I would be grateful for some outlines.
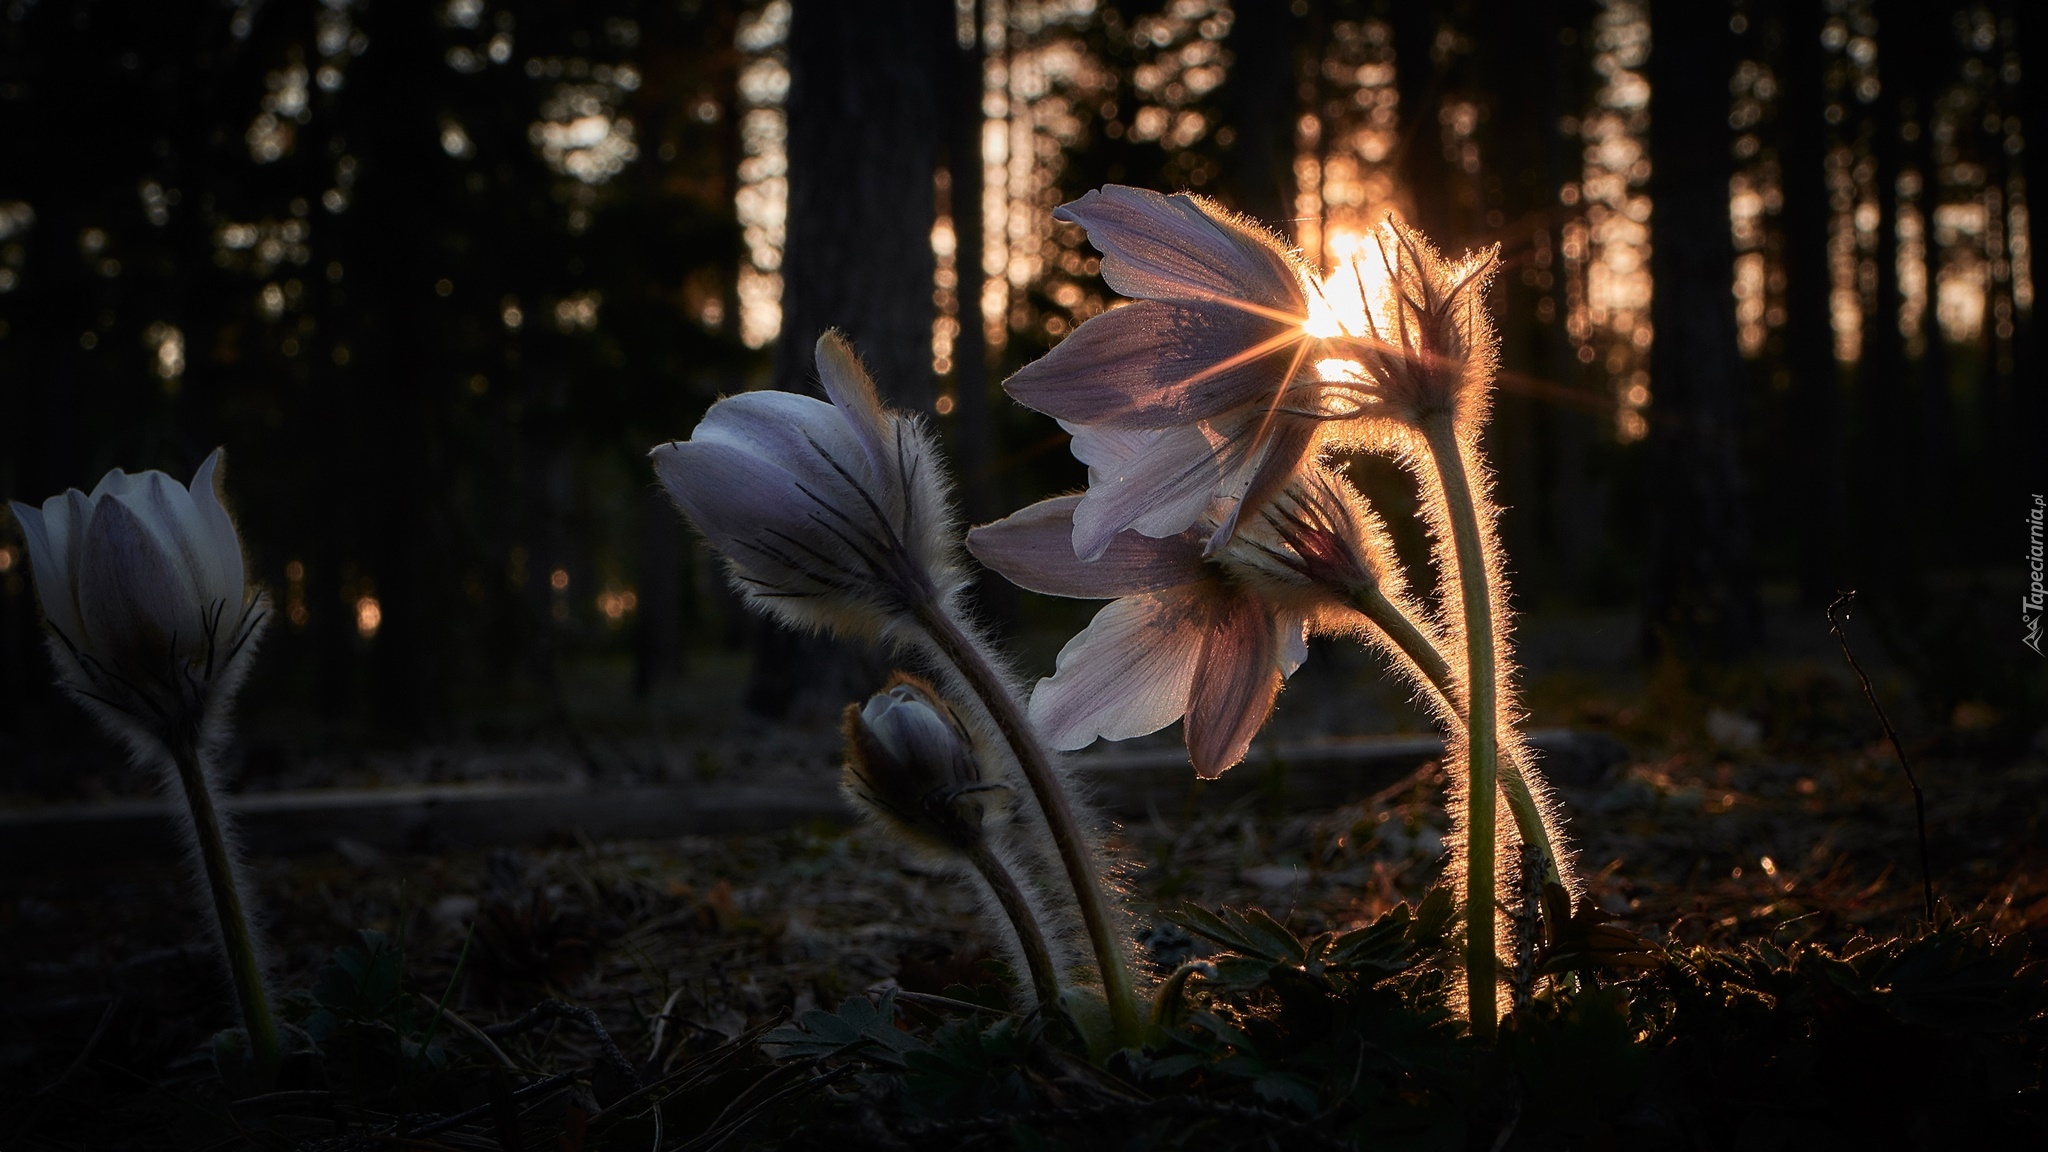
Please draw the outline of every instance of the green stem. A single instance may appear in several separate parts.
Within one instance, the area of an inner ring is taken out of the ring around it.
[[[1006,685],[986,657],[942,608],[932,604],[919,610],[919,621],[939,652],[956,669],[987,710],[1001,735],[1011,748],[1042,813],[1074,895],[1098,965],[1114,1032],[1119,1046],[1134,1047],[1142,1040],[1132,984],[1091,850],[1051,762]]]
[[[257,1086],[267,1086],[273,1081],[279,1062],[278,1036],[222,828],[193,738],[175,740],[171,751],[191,813],[205,873],[219,923],[234,986],[250,1045]]]
[[[986,882],[1014,929],[1028,969],[1034,992],[1043,1012],[1054,1015],[1062,1010],[1057,972],[1049,949],[1036,917],[1014,875],[994,851],[985,837],[976,837],[967,850],[969,860]]]
[[[1462,724],[1465,712],[1449,664],[1432,639],[1375,584],[1352,591],[1351,605],[1382,631],[1421,672],[1428,688],[1438,696],[1448,714]],[[1543,881],[1562,884],[1561,865],[1519,759],[1503,749],[1499,757],[1502,792],[1510,808],[1522,842],[1536,849],[1543,859]]]
[[[1466,974],[1471,1033],[1482,1041],[1492,1041],[1497,1031],[1495,925],[1497,742],[1497,676],[1491,596],[1478,512],[1451,414],[1446,413],[1426,419],[1421,428],[1441,484],[1458,569],[1468,663],[1466,725],[1469,770],[1467,775]]]

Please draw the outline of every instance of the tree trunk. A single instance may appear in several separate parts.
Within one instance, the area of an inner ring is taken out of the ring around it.
[[[1857,370],[1855,460],[1856,498],[1852,510],[1857,584],[1884,600],[1912,578],[1909,570],[1921,562],[1916,550],[1899,547],[1909,489],[1900,463],[1913,457],[1905,413],[1909,398],[1904,340],[1900,330],[1900,284],[1898,276],[1898,183],[1903,164],[1900,106],[1908,52],[1899,50],[1909,25],[1906,0],[1883,0],[1876,6],[1881,36],[1878,71],[1882,96],[1875,106],[1876,122],[1872,142],[1878,212],[1875,306],[1863,322],[1861,355]]]
[[[428,81],[443,69],[432,14],[404,6],[367,8],[361,22],[372,46],[350,70],[362,175],[344,222],[360,253],[348,267],[358,292],[379,303],[365,314],[354,379],[368,384],[370,402],[352,407],[358,439],[329,441],[346,455],[344,444],[381,443],[380,464],[368,472],[364,502],[372,511],[368,561],[382,618],[372,643],[373,697],[380,718],[396,733],[420,735],[442,714],[452,618],[444,591],[455,583],[445,549],[455,534],[439,522],[446,509],[431,496],[448,489],[437,477],[443,444],[441,404],[446,382],[435,373],[430,313],[439,312],[428,267],[439,249],[428,223],[452,206],[436,194],[446,186],[419,178],[444,164]]]
[[[815,377],[813,345],[825,328],[840,328],[854,342],[890,403],[914,411],[929,412],[936,394],[930,354],[934,263],[929,238],[935,217],[933,182],[941,135],[940,93],[935,82],[938,50],[953,28],[951,7],[934,0],[881,0],[855,5],[836,0],[796,0],[790,28],[788,117],[789,193],[782,332],[774,370],[777,388],[803,392]]]
[[[1830,273],[1828,259],[1830,205],[1826,179],[1826,158],[1829,145],[1823,80],[1827,67],[1820,0],[1787,0],[1785,5],[1782,103],[1780,107],[1783,206],[1780,217],[1786,320],[1783,337],[1784,363],[1790,377],[1782,453],[1789,490],[1802,494],[1788,524],[1796,541],[1798,589],[1807,606],[1825,605],[1845,579],[1841,561],[1846,494],[1843,470],[1841,373],[1834,354]]]
[[[1436,4],[1429,0],[1405,0],[1392,6],[1391,19],[1394,46],[1400,134],[1397,169],[1409,220],[1443,247],[1453,240],[1446,231],[1451,221],[1442,143],[1441,106],[1442,82],[1434,51],[1440,23]]]
[[[984,60],[981,44],[979,4],[973,4],[973,38],[964,46],[955,41],[947,57],[949,80],[946,100],[951,218],[956,239],[955,258],[958,331],[954,345],[955,411],[953,425],[954,464],[963,511],[969,523],[981,523],[996,517],[999,506],[992,469],[995,451],[990,405],[986,333],[982,322],[984,194],[982,89]]]
[[[1933,137],[1935,111],[1941,90],[1939,75],[1951,61],[1951,5],[1945,0],[1920,0],[1908,6],[1908,23],[1894,34],[1893,43],[1908,50],[1895,53],[1901,68],[1897,80],[1901,98],[1910,102],[1911,134],[1905,145],[1904,163],[1918,174],[1922,245],[1920,259],[1925,301],[1916,327],[1921,351],[1912,389],[1916,402],[1902,410],[1913,411],[1921,457],[1927,465],[1911,486],[1909,510],[1923,556],[1953,556],[1958,537],[1956,519],[1945,514],[1959,494],[1959,461],[1946,342],[1938,318],[1939,249],[1933,232],[1941,185]]]
[[[1651,5],[1651,158],[1653,303],[1652,404],[1650,415],[1650,581],[1646,599],[1648,641],[1687,656],[1726,659],[1747,654],[1759,639],[1760,623],[1741,448],[1742,380],[1731,289],[1733,258],[1728,196],[1732,171],[1728,119],[1732,49],[1726,9],[1722,4],[1660,1]]]
[[[1225,98],[1235,141],[1223,188],[1233,207],[1279,230],[1292,215],[1295,187],[1293,168],[1296,111],[1300,104],[1296,68],[1299,17],[1281,3],[1255,3],[1239,6],[1228,41],[1233,57]]]
[[[2041,431],[2048,428],[2048,381],[2043,378],[2041,294],[2048,289],[2048,261],[2042,258],[2042,245],[2048,238],[2048,213],[2042,210],[2048,206],[2048,11],[2027,3],[2013,3],[2007,8],[2016,22],[2021,59],[2020,116],[2030,139],[2018,160],[2026,176],[2032,232],[2029,254],[2035,301],[2030,311],[2017,319],[2015,348],[2016,376],[2021,383],[2014,424],[2030,451],[2009,454],[2014,483],[1997,497],[2001,524],[2024,521],[2033,494],[2048,494],[2048,452],[2039,451]]]
[[[782,327],[773,376],[778,389],[815,392],[814,342],[825,329],[838,328],[848,335],[872,372],[887,404],[915,412],[931,412],[936,392],[930,352],[934,263],[930,241],[935,215],[933,180],[943,132],[938,57],[953,35],[953,7],[938,0],[880,0],[856,5],[836,0],[796,0],[790,25],[788,118],[789,192]],[[755,665],[746,695],[748,709],[767,716],[829,719],[842,703],[879,688],[881,667],[849,645],[764,624],[757,634]]]
[[[1577,391],[1586,390],[1585,374],[1567,330],[1572,300],[1563,264],[1563,215],[1557,203],[1561,188],[1583,177],[1583,146],[1577,134],[1567,135],[1558,123],[1564,115],[1582,116],[1589,98],[1590,40],[1595,7],[1591,0],[1564,0],[1559,5],[1553,46],[1547,54],[1551,70],[1547,83],[1544,186],[1550,198],[1552,260],[1545,295],[1549,313],[1545,335],[1548,358],[1536,363],[1547,368],[1555,385]],[[1586,604],[1591,576],[1607,546],[1611,483],[1595,468],[1601,446],[1613,441],[1613,409],[1603,406],[1550,406],[1547,484],[1555,489],[1544,537],[1554,559],[1551,569],[1559,596]]]

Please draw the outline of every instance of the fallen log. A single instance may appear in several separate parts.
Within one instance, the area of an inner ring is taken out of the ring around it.
[[[255,854],[283,854],[349,848],[400,852],[538,844],[570,838],[638,839],[768,832],[818,821],[844,825],[852,818],[838,794],[836,773],[822,771],[768,784],[729,779],[625,785],[570,783],[447,784],[240,794],[223,798],[246,848]],[[1179,748],[1101,751],[1070,756],[1066,767],[1099,810],[1116,819],[1184,818],[1252,799],[1276,809],[1303,811],[1333,807],[1368,796],[1443,753],[1443,742],[1432,737],[1368,736],[1255,745],[1247,761],[1216,781],[1197,781]],[[166,800],[149,799],[0,809],[0,863],[10,869],[175,855],[178,851],[177,810]],[[1529,735],[1550,778],[1567,785],[1591,783],[1628,755],[1612,738],[1567,730],[1541,730]]]

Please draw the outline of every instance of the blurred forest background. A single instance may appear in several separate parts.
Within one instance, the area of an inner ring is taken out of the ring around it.
[[[1929,716],[1971,715],[2024,741],[2040,720],[2042,663],[2021,645],[2027,509],[2048,461],[2028,189],[2048,182],[2026,133],[2048,124],[2048,13],[2022,0],[1236,0],[445,0],[183,0],[118,4],[8,0],[0,24],[0,497],[36,501],[116,467],[189,472],[214,445],[228,446],[226,486],[277,617],[243,710],[303,746],[545,731],[566,718],[564,679],[601,668],[626,700],[755,660],[749,704],[772,715],[815,655],[754,625],[650,479],[646,449],[687,432],[713,397],[753,387],[807,388],[811,341],[828,324],[849,330],[895,403],[929,412],[951,448],[968,516],[979,522],[1082,479],[1053,423],[1008,403],[998,382],[1109,303],[1085,238],[1050,209],[1106,181],[1208,194],[1281,228],[1313,262],[1342,259],[1385,212],[1419,223],[1450,250],[1498,242],[1505,262],[1493,296],[1507,367],[1490,434],[1521,610],[1624,613],[1644,665],[1755,670],[1774,657],[1774,617],[1820,632],[1819,606],[1848,586]],[[39,789],[98,738],[50,686],[26,555],[12,524],[0,525],[0,781]],[[1413,498],[1390,463],[1363,459],[1353,473],[1399,525]],[[1047,610],[985,588],[988,611],[1012,625]]]

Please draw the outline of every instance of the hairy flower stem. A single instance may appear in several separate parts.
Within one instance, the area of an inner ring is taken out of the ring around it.
[[[968,859],[985,881],[1015,931],[1041,1011],[1052,1015],[1061,1011],[1058,975],[1042,930],[1013,873],[997,855],[985,838],[977,837],[967,851]]]
[[[1458,568],[1467,657],[1466,729],[1468,750],[1466,870],[1466,979],[1471,1033],[1478,1039],[1491,1042],[1497,1029],[1495,925],[1497,722],[1497,673],[1488,559],[1484,550],[1478,511],[1451,412],[1425,418],[1421,428],[1441,485]]]
[[[268,1086],[274,1077],[279,1061],[278,1036],[221,824],[203,768],[195,739],[190,734],[172,742],[171,751],[189,807],[206,877],[215,908],[249,1044],[257,1085]]]
[[[1421,672],[1428,688],[1438,696],[1447,714],[1462,719],[1465,713],[1447,661],[1431,638],[1375,584],[1352,592],[1351,605],[1383,632]],[[1503,751],[1499,757],[1502,793],[1515,820],[1521,841],[1541,854],[1544,881],[1563,884],[1561,866],[1540,811],[1517,757]]]
[[[1011,750],[1041,810],[1072,889],[1099,968],[1115,1037],[1120,1046],[1135,1047],[1141,1039],[1130,975],[1111,920],[1108,905],[1091,850],[1051,762],[1009,690],[983,652],[938,605],[932,604],[919,608],[918,621],[941,655],[952,664],[987,710]]]

